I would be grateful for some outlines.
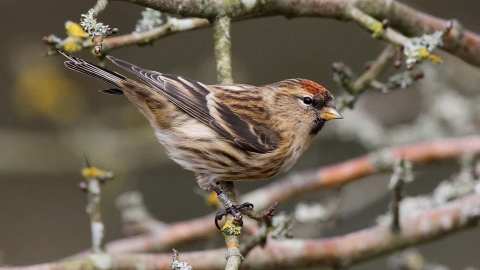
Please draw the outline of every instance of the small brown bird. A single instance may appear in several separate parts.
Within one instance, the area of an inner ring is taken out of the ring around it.
[[[158,139],[166,148],[169,156],[184,168],[195,172],[199,187],[218,190],[215,185],[220,181],[255,180],[265,179],[290,168],[307,148],[314,137],[328,120],[343,118],[336,109],[333,97],[329,91],[315,82],[304,79],[289,79],[276,83],[258,87],[242,84],[220,85],[205,85],[199,82],[178,76],[143,69],[117,58],[107,56],[112,62],[137,76],[143,83],[137,82],[117,73],[75,57],[62,53],[71,60],[65,62],[66,67],[93,77],[109,84],[116,88],[102,91],[109,94],[125,94],[131,102],[135,104],[150,122]]]

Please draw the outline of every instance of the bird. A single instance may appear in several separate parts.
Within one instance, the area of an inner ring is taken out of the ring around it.
[[[206,190],[215,190],[218,194],[222,193],[218,186],[219,181],[236,181],[243,180],[252,181],[266,179],[291,168],[308,147],[315,136],[324,126],[327,121],[344,118],[336,109],[333,95],[321,85],[308,79],[289,79],[262,86],[254,86],[243,84],[227,84],[207,85],[197,81],[180,76],[144,69],[112,56],[106,56],[111,62],[137,76],[139,81],[128,78],[121,74],[60,51],[69,60],[64,62],[67,68],[93,77],[108,84],[112,87],[101,91],[106,94],[125,95],[149,121],[159,142],[163,144],[169,157],[184,168],[194,172],[199,186]],[[232,208],[231,203],[223,204]]]

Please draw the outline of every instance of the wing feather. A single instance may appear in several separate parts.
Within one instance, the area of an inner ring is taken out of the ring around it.
[[[110,56],[107,56],[111,61],[119,66],[132,73],[141,80],[154,88],[157,92],[165,97],[171,102],[187,113],[201,122],[209,126],[221,135],[237,144],[243,150],[249,152],[264,153],[272,151],[278,147],[279,137],[277,133],[272,131],[248,114],[255,110],[246,110],[246,114],[232,108],[222,102],[219,102],[215,95],[218,94],[222,97],[222,92],[226,94],[235,94],[234,92],[252,88],[246,85],[241,87],[235,86],[210,86],[215,88],[214,92],[208,87],[199,82],[178,76],[168,74],[164,74],[154,71],[143,69],[127,62]]]

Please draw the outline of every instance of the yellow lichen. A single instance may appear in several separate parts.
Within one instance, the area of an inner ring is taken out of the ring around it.
[[[79,24],[69,21],[68,20],[65,24],[65,26],[66,32],[69,37],[75,37],[88,38],[88,35],[82,28]]]
[[[96,167],[87,167],[82,170],[82,176],[88,180],[93,179],[97,179],[103,182],[104,181],[108,180],[113,179],[114,176],[112,172],[106,170],[100,169]]]
[[[242,230],[242,227],[239,226],[230,221],[226,222],[224,226],[223,226],[221,230],[224,234],[229,235],[240,235]]]
[[[88,168],[84,168],[81,173],[82,173],[82,176],[87,179],[98,178],[101,173],[102,175],[102,170],[99,169],[95,167],[86,167]]]
[[[430,54],[431,53],[427,50],[422,48],[423,49],[419,49],[418,51],[419,55],[419,59],[420,61],[429,58]]]
[[[434,63],[441,63],[443,62],[441,58],[439,56],[432,54],[426,49],[419,49],[418,52],[419,53],[418,60],[421,61],[428,59]]]
[[[433,62],[434,63],[435,63],[439,64],[443,62],[443,61],[439,56],[431,54],[429,57],[429,60]]]
[[[372,32],[372,37],[375,38],[382,38],[385,33],[385,29],[381,22],[375,22],[369,27]]]
[[[70,37],[65,40],[65,41],[63,50],[68,53],[71,53],[79,51],[83,48],[82,47],[79,43],[82,42],[76,38],[72,38]]]
[[[63,46],[63,50],[68,53],[71,53],[79,51],[83,48],[82,44],[88,37],[88,35],[82,28],[79,24],[69,21],[68,20],[65,24],[66,33],[68,37],[65,40]]]

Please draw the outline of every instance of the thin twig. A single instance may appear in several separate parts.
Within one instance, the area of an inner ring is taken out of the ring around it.
[[[128,46],[137,45],[143,45],[151,43],[165,37],[176,34],[182,32],[199,29],[206,27],[210,25],[209,21],[205,19],[195,18],[180,19],[171,17],[166,21],[166,23],[160,26],[144,32],[128,34],[120,36],[106,38],[103,40],[103,44],[102,53],[106,53],[110,51]]]
[[[113,173],[90,166],[88,159],[86,159],[87,167],[82,170],[82,174],[86,181],[86,185],[85,189],[88,193],[88,204],[86,210],[90,217],[91,226],[92,248],[93,253],[102,253],[104,250],[104,225],[102,220],[100,204],[101,196],[101,184],[108,180],[113,178]]]
[[[243,221],[241,220],[236,220],[236,218],[231,215],[227,215],[225,224],[222,228],[222,232],[224,236],[227,247],[227,253],[226,257],[227,261],[225,268],[225,270],[238,270],[241,264],[244,259],[240,251],[239,243],[239,239],[241,232]],[[224,193],[230,200],[234,205],[238,204],[236,197],[235,190],[233,182],[221,182],[221,188]]]
[[[390,205],[390,210],[392,214],[392,219],[391,228],[392,232],[397,233],[399,233],[401,229],[400,226],[400,203],[402,199],[403,198],[402,193],[404,182],[399,180],[392,190],[392,199]]]
[[[275,201],[266,210],[259,214],[252,208],[253,209],[245,209],[244,214],[253,219],[259,222],[264,222],[267,226],[271,226],[271,219],[274,215],[274,211],[279,204],[279,202]]]
[[[243,240],[243,243],[240,248],[242,255],[247,256],[252,249],[258,245],[263,248],[267,243],[267,238],[280,239],[289,239],[293,237],[291,230],[292,228],[292,218],[284,212],[279,213],[281,214],[275,216],[274,218],[270,216],[267,220],[263,222],[258,230],[248,237]],[[273,212],[273,209],[265,211],[269,211]]]
[[[403,158],[399,158],[395,163],[393,170],[394,172],[390,180],[389,187],[392,193],[392,200],[390,204],[390,210],[392,217],[391,225],[391,229],[393,233],[400,233],[401,228],[400,219],[400,204],[403,198],[403,194],[402,194],[405,183],[413,181],[412,165],[409,161]]]
[[[396,52],[395,46],[390,44],[384,49],[374,61],[370,63],[369,68],[359,77],[355,79],[353,74],[348,67],[341,63],[335,63],[331,66],[337,74],[339,83],[348,91],[350,98],[346,100],[344,99],[339,105],[339,110],[342,111],[347,107],[352,108],[360,95],[369,88],[376,90],[380,87],[378,82],[374,81],[380,76],[383,71],[387,69],[389,64],[391,64]],[[382,92],[388,87],[382,87]]]
[[[370,85],[372,81],[378,78],[385,69],[389,67],[395,55],[396,50],[394,45],[387,45],[385,49],[379,55],[369,67],[367,71],[366,71],[357,79],[353,82],[352,89],[353,94],[357,95],[357,96],[364,92]]]
[[[97,1],[94,7],[92,8],[94,12],[95,16],[97,16],[103,11],[104,11],[109,2],[109,0],[97,0]]]
[[[215,19],[214,24],[214,49],[216,62],[217,74],[218,82],[222,84],[229,84],[233,83],[232,69],[231,62],[231,51],[230,30],[231,18],[224,16]]]
[[[354,20],[361,26],[372,32],[372,36],[375,38],[382,38],[386,40],[395,45],[399,45],[401,46],[405,44],[408,40],[408,38],[400,33],[390,28],[385,26],[382,22],[377,20],[360,9],[355,6],[351,6],[351,7],[347,9],[347,16]]]

